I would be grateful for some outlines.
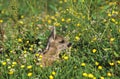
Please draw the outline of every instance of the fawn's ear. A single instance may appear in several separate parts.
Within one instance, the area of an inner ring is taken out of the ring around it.
[[[51,33],[49,37],[48,38],[47,47],[46,45],[46,50],[48,50],[50,46],[51,42],[53,42],[55,40],[56,36],[56,29],[53,25],[51,28],[50,26]]]
[[[51,34],[49,38],[52,38],[50,39],[55,40],[56,36],[56,30],[55,26],[52,26],[51,29]]]

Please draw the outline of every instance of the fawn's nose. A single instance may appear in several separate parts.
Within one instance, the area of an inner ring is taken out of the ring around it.
[[[66,46],[69,47],[73,44],[71,43],[70,43]]]

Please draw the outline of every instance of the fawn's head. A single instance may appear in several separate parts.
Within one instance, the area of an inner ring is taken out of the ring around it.
[[[56,48],[59,53],[62,49],[63,50],[69,48],[71,45],[72,44],[68,42],[65,38],[61,36],[56,34],[56,30],[55,27],[52,27],[51,35],[49,36],[48,41],[47,48],[45,49]]]

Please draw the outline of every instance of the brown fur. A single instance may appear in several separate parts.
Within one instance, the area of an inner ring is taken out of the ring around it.
[[[42,52],[41,51],[42,59],[42,65],[44,66],[48,66],[52,64],[53,64],[53,62],[59,59],[59,55],[61,51],[66,49],[70,47],[71,43],[70,43],[64,39],[65,38],[59,35],[56,35],[56,31],[54,26],[52,29],[51,35],[49,36],[47,45],[46,49]]]

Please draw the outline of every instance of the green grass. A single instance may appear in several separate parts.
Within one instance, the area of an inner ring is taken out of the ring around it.
[[[120,45],[119,47],[120,41],[120,9],[119,0],[110,0],[112,1],[106,0],[64,0],[29,0],[10,0],[12,1],[4,0],[0,0],[0,53],[0,79],[119,79],[120,67]],[[72,42],[72,46],[70,51],[72,56],[65,56],[69,58],[67,59],[61,58],[61,61],[57,61],[51,66],[43,68],[40,64],[39,57],[36,56],[38,52],[45,48],[48,35],[49,37],[50,31],[48,29],[50,25],[55,26],[58,34],[62,35],[68,39]],[[29,66],[33,66],[30,69]]]

